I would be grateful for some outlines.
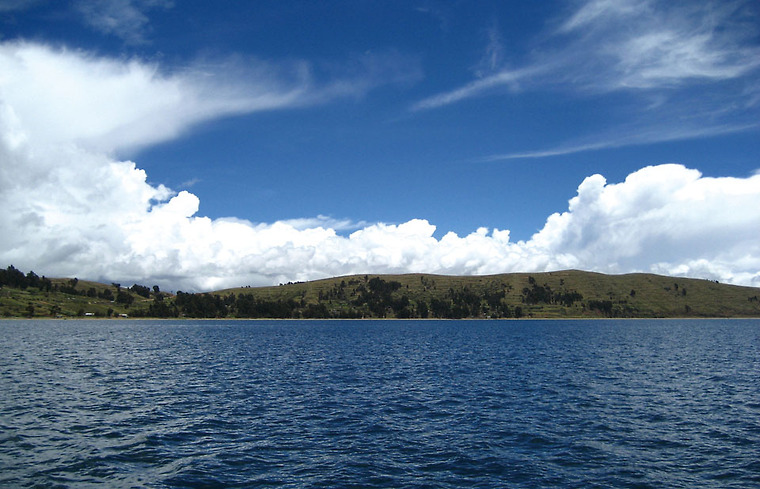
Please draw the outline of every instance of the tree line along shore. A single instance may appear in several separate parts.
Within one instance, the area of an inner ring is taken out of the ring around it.
[[[0,318],[257,318],[288,319],[359,319],[364,318],[431,319],[582,318],[760,317],[760,289],[718,283],[714,281],[647,274],[608,275],[574,270],[537,273],[516,273],[482,276],[452,276],[421,274],[387,275],[365,274],[265,287],[244,287],[199,293],[161,291],[158,286],[109,284],[69,278],[47,278],[30,271],[26,273],[11,266],[0,270]]]

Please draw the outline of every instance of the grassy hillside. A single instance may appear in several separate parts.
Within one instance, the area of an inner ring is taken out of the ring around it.
[[[49,286],[33,286],[15,287],[7,285],[0,286],[0,318],[20,317],[124,317],[147,308],[154,301],[126,288],[89,281],[70,279],[49,279]]]
[[[404,317],[408,311],[412,317],[422,316],[420,306],[427,307],[429,317],[542,317],[551,318],[574,317],[760,317],[760,289],[727,285],[705,280],[676,278],[647,274],[609,275],[577,271],[563,271],[544,273],[520,273],[472,277],[459,277],[419,274],[397,275],[360,275],[334,278],[303,283],[287,284],[274,287],[228,289],[214,293],[222,296],[250,294],[259,301],[283,302],[294,301],[302,307],[324,305],[330,316],[351,316]],[[383,291],[374,294],[370,286],[373,279],[400,285],[383,298]],[[382,308],[362,307],[362,299],[375,299]],[[433,304],[437,304],[442,314],[433,314]]]
[[[200,294],[179,293],[175,296],[149,290],[145,287],[127,288],[72,279],[53,279],[22,288],[6,284],[0,288],[0,317],[174,317],[349,318],[375,317],[394,318],[496,318],[701,317],[760,317],[760,289],[720,284],[711,281],[668,277],[649,274],[608,275],[577,271],[562,271],[546,273],[522,273],[472,277],[459,277],[419,274],[395,275],[360,275],[267,287],[245,287]]]

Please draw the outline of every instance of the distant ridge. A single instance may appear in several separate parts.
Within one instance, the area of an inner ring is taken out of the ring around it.
[[[620,275],[611,275],[573,270],[536,273],[515,273],[481,276],[451,276],[423,274],[384,275],[372,274],[347,276],[267,287],[243,287],[204,293],[178,293],[174,295],[136,284],[128,287],[67,279],[47,279],[28,275],[10,267],[0,271],[0,317],[100,317],[277,318],[288,319],[311,318],[483,318],[695,318],[760,317],[760,288],[720,284],[713,281],[639,273]]]

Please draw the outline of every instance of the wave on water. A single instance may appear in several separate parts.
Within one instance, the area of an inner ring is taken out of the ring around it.
[[[352,321],[278,322],[262,321],[206,322],[158,321],[0,321],[0,487],[15,487],[323,487],[416,488],[527,487],[760,487],[760,388],[756,378],[760,368],[760,320],[727,321]]]

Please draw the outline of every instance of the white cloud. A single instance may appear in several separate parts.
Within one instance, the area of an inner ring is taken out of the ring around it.
[[[517,88],[520,81],[542,72],[548,71],[548,67],[544,66],[537,66],[525,69],[510,71],[501,71],[473,81],[461,87],[454,90],[438,94],[424,99],[414,104],[411,108],[414,111],[432,109],[444,106],[487,93],[495,89],[506,87],[511,88]]]
[[[755,209],[760,202],[760,178],[756,175],[746,178],[709,178],[701,176],[698,171],[672,164],[644,168],[628,176],[623,183],[609,185],[601,175],[590,176],[579,186],[578,195],[570,201],[568,211],[550,216],[544,228],[530,240],[551,254],[559,252],[575,257],[580,268],[616,273],[635,270],[665,272],[672,274],[700,276],[734,282],[760,284],[760,245],[757,240],[757,231],[760,227],[760,212]]]
[[[651,14],[651,10],[648,7],[652,2],[637,0],[590,0],[582,4],[569,19],[565,21],[559,30],[561,32],[569,32],[581,28],[585,28],[590,25],[597,23],[601,20],[609,20],[628,17],[645,13]]]
[[[413,104],[411,111],[431,110],[477,97],[521,90],[546,90],[570,92],[585,98],[594,97],[599,99],[613,93],[634,98],[627,104],[621,104],[618,97],[611,109],[615,115],[610,132],[602,138],[588,138],[581,142],[564,142],[554,148],[512,152],[509,157],[542,157],[623,145],[648,143],[689,138],[693,133],[720,134],[729,129],[739,130],[756,123],[758,73],[760,66],[760,47],[757,42],[757,6],[745,1],[681,3],[652,0],[588,0],[582,3],[555,29],[545,36],[533,51],[532,59],[521,66],[491,66],[488,76],[479,76],[459,87],[427,97]],[[494,60],[492,39],[485,49],[484,59]]]
[[[755,39],[758,29],[752,22],[757,12],[745,12],[746,2],[740,1],[717,4],[709,2],[684,6],[650,0],[587,0],[558,29],[546,38],[545,45],[535,51],[533,61],[521,67],[504,68],[492,63],[489,76],[481,77],[458,88],[435,95],[416,103],[413,110],[434,108],[482,95],[499,86],[514,87],[518,80],[531,88],[560,86],[584,91],[649,90],[666,88],[698,82],[731,80],[744,76],[760,67],[760,50]],[[483,58],[494,62],[494,39],[491,35]]]
[[[86,24],[103,34],[114,35],[131,44],[139,44],[145,42],[145,36],[149,26],[149,20],[144,11],[156,8],[168,8],[173,6],[173,2],[165,0],[78,0],[74,5]]]
[[[247,57],[233,56],[223,60],[199,60],[172,73],[164,73],[157,64],[102,57],[78,50],[55,49],[45,45],[26,42],[0,43],[0,88],[4,99],[13,101],[13,115],[29,136],[41,144],[72,142],[83,147],[109,152],[134,149],[177,137],[198,123],[223,116],[320,104],[337,98],[361,96],[381,85],[411,83],[421,75],[416,60],[395,54],[369,54],[358,59],[350,72],[337,73],[328,83],[318,83],[308,63],[297,61],[277,64]]]
[[[543,229],[527,241],[511,242],[508,230],[480,228],[465,237],[450,233],[434,238],[435,226],[422,218],[399,224],[365,224],[322,217],[258,224],[234,218],[212,219],[198,215],[200,201],[193,193],[147,184],[147,174],[133,162],[114,160],[113,150],[173,137],[194,122],[227,114],[241,105],[248,111],[289,106],[311,98],[310,86],[291,81],[283,91],[270,77],[252,81],[250,86],[223,84],[215,91],[216,77],[202,80],[195,74],[163,75],[156,66],[96,58],[83,53],[52,50],[30,44],[4,44],[0,46],[0,172],[0,263],[51,275],[160,285],[163,289],[208,290],[231,286],[268,284],[357,273],[426,272],[452,274],[479,274],[576,268],[606,272],[651,271],[703,277],[729,282],[760,285],[760,250],[756,234],[760,224],[760,174],[744,178],[708,178],[677,164],[648,167],[613,185],[597,174],[584,180],[565,212],[549,216]],[[63,81],[42,77],[47,71],[62,72]],[[150,101],[162,100],[162,110],[157,111]],[[149,132],[140,125],[153,124]]]
[[[534,159],[606,149],[648,144],[652,143],[712,137],[727,134],[756,130],[760,125],[757,121],[748,123],[707,125],[700,127],[690,127],[685,123],[680,127],[652,124],[646,130],[639,127],[633,127],[628,131],[620,131],[622,135],[611,133],[604,137],[596,136],[591,142],[585,141],[573,142],[546,149],[492,155],[479,160],[485,162],[519,159]]]
[[[225,115],[273,109],[307,103],[305,99],[310,82],[301,67],[279,68],[262,63],[242,70],[232,63],[212,68],[200,63],[173,75],[161,73],[156,65],[98,57],[80,51],[56,50],[44,45],[20,42],[0,45],[0,64],[3,68],[0,83],[3,99],[12,102],[12,109],[19,125],[39,144],[75,143],[84,147],[106,151],[134,148],[173,138],[199,122]]]
[[[486,34],[488,39],[487,45],[484,53],[474,70],[475,75],[479,78],[487,76],[502,69],[504,61],[503,62],[505,48],[503,42],[497,23],[495,21],[487,30]]]
[[[645,89],[666,88],[695,83],[736,79],[760,67],[760,50],[753,40],[757,27],[745,28],[740,25],[750,19],[753,15],[745,15],[739,7],[745,2],[706,3],[681,6],[667,2],[639,1],[613,1],[601,3],[614,4],[607,9],[614,13],[600,22],[566,27],[566,31],[577,31],[581,37],[573,50],[580,48],[594,57],[590,61],[597,69],[593,75],[596,79],[585,81],[600,88],[615,89]],[[576,51],[575,56],[582,56]]]

